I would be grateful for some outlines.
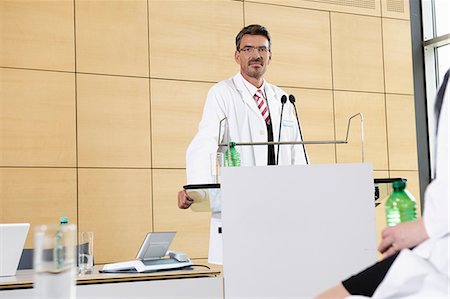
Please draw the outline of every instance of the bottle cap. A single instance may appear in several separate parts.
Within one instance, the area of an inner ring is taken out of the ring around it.
[[[235,147],[236,145],[236,143],[232,141],[230,142],[229,143],[230,147]]]
[[[396,190],[400,190],[405,188],[406,186],[406,182],[403,180],[397,180],[392,183],[392,185],[395,191]]]
[[[60,220],[60,224],[67,224],[68,222],[68,217],[64,216],[62,217],[60,217],[59,222]]]

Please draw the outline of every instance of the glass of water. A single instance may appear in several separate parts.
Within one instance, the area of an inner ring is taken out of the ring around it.
[[[210,155],[210,171],[214,183],[220,183],[220,170],[224,165],[224,154],[221,152],[215,152]]]
[[[85,274],[89,274],[93,272],[94,262],[94,232],[80,232],[79,235],[78,259],[79,267],[79,273],[83,275]]]
[[[36,227],[35,231],[34,262],[34,290],[36,298],[76,298],[76,291],[75,287],[76,283],[76,226],[73,224],[63,224],[61,225],[43,225]]]

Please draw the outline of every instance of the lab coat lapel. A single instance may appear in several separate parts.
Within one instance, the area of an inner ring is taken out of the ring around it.
[[[256,105],[253,97],[245,86],[239,73],[234,78],[233,76],[233,81],[236,87],[240,93],[242,98],[244,102],[254,113],[261,114]],[[262,115],[261,118],[262,120]]]

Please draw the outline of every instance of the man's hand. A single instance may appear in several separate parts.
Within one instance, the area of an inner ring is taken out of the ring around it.
[[[429,238],[424,226],[422,218],[420,220],[402,223],[399,224],[393,227],[389,227],[383,230],[382,235],[382,241],[377,249],[387,257],[392,255],[397,252],[405,248],[410,248],[416,246],[424,241]]]
[[[186,191],[184,190],[178,192],[178,207],[181,209],[186,209],[190,207],[192,205],[193,201],[193,200],[188,197]]]

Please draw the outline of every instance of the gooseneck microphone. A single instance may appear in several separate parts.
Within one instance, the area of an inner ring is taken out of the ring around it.
[[[298,126],[300,137],[303,142],[303,140],[302,132],[301,128],[297,111],[295,103],[295,97],[293,95],[289,95],[289,100],[292,104],[294,107],[295,112]],[[309,160],[307,155],[305,146],[303,143],[303,147],[306,163],[307,164],[309,164]]]
[[[287,97],[286,95],[282,95],[281,100],[282,105],[281,109],[280,122],[279,131],[278,142],[280,142],[281,134],[282,123],[282,119],[283,113],[284,105],[287,101]],[[279,165],[279,154],[280,144],[277,145],[277,150],[276,165]]]

